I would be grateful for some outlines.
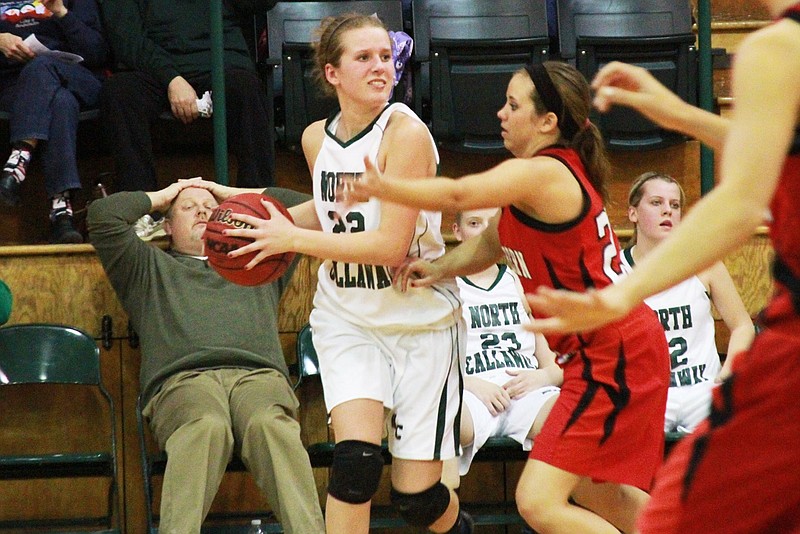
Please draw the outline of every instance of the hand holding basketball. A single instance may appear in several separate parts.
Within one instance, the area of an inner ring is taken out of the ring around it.
[[[267,239],[273,235],[279,236],[280,228],[293,227],[291,216],[283,205],[275,199],[258,193],[245,193],[228,198],[214,209],[208,222],[204,237],[209,264],[223,277],[237,284],[251,286],[272,282],[282,275],[294,259],[295,253],[286,249],[276,249],[273,239]],[[272,226],[266,225],[272,221]]]

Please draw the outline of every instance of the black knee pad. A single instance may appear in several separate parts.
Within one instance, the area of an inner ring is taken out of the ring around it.
[[[450,492],[444,484],[439,482],[433,486],[419,493],[409,494],[399,492],[392,487],[391,492],[391,502],[397,509],[399,514],[412,526],[427,527],[432,524],[444,514],[450,504]]]
[[[345,440],[335,445],[328,489],[329,494],[339,500],[352,504],[361,504],[369,501],[377,490],[382,472],[384,462],[381,452],[381,446],[374,444],[356,440]]]

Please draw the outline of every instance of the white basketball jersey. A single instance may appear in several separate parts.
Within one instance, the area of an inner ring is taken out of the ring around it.
[[[711,301],[701,280],[695,275],[662,292],[645,299],[645,303],[655,312],[664,329],[669,346],[671,362],[671,374],[670,387],[680,387],[713,380],[719,372],[721,366],[716,346],[714,321],[711,312]],[[623,271],[629,273],[634,264],[630,248],[625,248],[620,255]]]
[[[462,313],[467,326],[467,350],[462,356],[462,368],[466,376],[478,376],[483,379],[502,384],[510,379],[505,371],[509,368],[524,369],[538,369],[538,361],[535,355],[535,335],[521,326],[530,323],[530,319],[522,302],[516,274],[505,265],[499,265],[499,273],[492,285],[486,289],[476,286],[466,277],[456,278],[463,303]]]
[[[355,324],[378,328],[427,329],[448,327],[458,320],[460,308],[457,287],[453,279],[425,288],[414,288],[401,292],[392,287],[392,266],[346,263],[327,260],[320,266],[317,291],[314,300],[315,307],[325,308]],[[374,122],[351,140],[342,143],[334,134],[340,117],[340,112],[328,120],[325,126],[325,136],[313,169],[313,192],[316,210],[323,231],[333,233],[372,231],[379,227],[381,220],[381,201],[374,198],[350,207],[347,212],[337,214],[336,191],[338,183],[346,177],[361,175],[364,171],[364,156],[376,160],[387,124],[392,113],[399,112],[419,120],[412,110],[401,102],[387,106]],[[446,251],[440,230],[441,212],[419,211],[415,232],[408,248],[408,256],[431,260],[439,257]],[[438,152],[431,137],[437,164],[439,160]]]

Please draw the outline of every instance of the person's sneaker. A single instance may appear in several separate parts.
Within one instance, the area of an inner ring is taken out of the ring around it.
[[[459,534],[474,534],[474,521],[470,514],[469,514],[461,508],[459,511],[459,516],[458,520],[454,526],[453,530]],[[458,530],[454,529],[457,525]]]
[[[51,220],[51,229],[50,242],[54,244],[83,243],[83,235],[74,227],[73,218],[69,213],[64,212],[56,214]]]
[[[15,179],[13,175],[4,173],[0,178],[0,200],[8,206],[16,206],[19,202],[20,194],[19,192],[21,184]]]
[[[138,237],[144,241],[148,241],[158,237],[164,237],[166,234],[163,228],[163,216],[157,220],[147,213],[134,223],[134,229]]]

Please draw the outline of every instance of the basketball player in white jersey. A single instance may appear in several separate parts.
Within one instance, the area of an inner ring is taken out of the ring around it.
[[[543,336],[524,329],[523,325],[530,323],[528,307],[517,275],[504,264],[495,264],[481,272],[457,278],[467,329],[467,349],[461,360],[464,387],[461,426],[462,455],[455,461],[445,463],[443,482],[450,487],[459,486],[459,477],[467,473],[474,456],[491,436],[508,436],[519,442],[524,450],[531,450],[533,439],[540,429],[558,395],[564,372],[555,364],[555,355],[549,348]],[[480,234],[497,213],[496,207],[459,212],[453,225],[454,236],[461,241]]]
[[[274,209],[267,221],[246,216],[236,217],[254,228],[227,232],[256,239],[231,255],[259,251],[251,266],[270,254],[292,250],[322,259],[310,322],[319,359],[325,399],[336,441],[328,489],[325,526],[329,534],[366,534],[369,529],[371,500],[379,485],[383,466],[381,447],[385,407],[390,412],[389,450],[393,456],[391,501],[408,524],[437,532],[472,533],[472,519],[460,510],[457,495],[441,483],[442,461],[456,456],[460,449],[458,427],[461,381],[458,364],[465,336],[457,287],[453,277],[430,287],[401,291],[392,285],[394,269],[409,258],[435,259],[444,253],[440,214],[374,200],[345,207],[336,201],[337,185],[347,177],[359,176],[365,170],[365,156],[390,175],[416,179],[435,174],[439,157],[432,137],[423,122],[405,104],[388,104],[395,78],[391,38],[379,18],[353,13],[323,19],[315,47],[315,61],[322,89],[338,98],[339,110],[329,118],[309,125],[303,135],[302,144],[313,182],[314,201],[291,209],[294,225]]]
[[[710,408],[711,388],[730,373],[732,362],[737,354],[749,347],[754,337],[753,324],[726,268],[721,261],[707,270],[645,300],[657,315],[664,329],[670,349],[671,369],[670,385],[665,416],[665,431],[691,432],[708,415]],[[621,251],[621,263],[628,273],[634,265],[664,239],[680,221],[685,200],[683,189],[671,176],[655,172],[648,172],[637,177],[630,190],[628,201],[628,218],[635,226],[634,236],[626,248]],[[714,320],[711,310],[712,302],[731,333],[725,364],[721,367],[715,340]]]

